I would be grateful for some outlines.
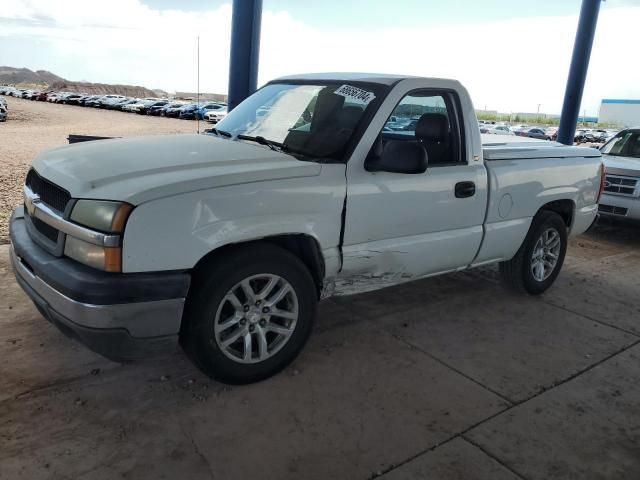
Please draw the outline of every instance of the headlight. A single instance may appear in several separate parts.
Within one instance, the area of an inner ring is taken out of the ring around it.
[[[129,204],[121,202],[89,200],[77,200],[70,215],[70,220],[89,229],[111,234],[121,234],[124,230],[124,226],[133,207]],[[122,272],[122,251],[120,246],[113,246],[109,247],[93,244],[67,234],[64,250],[65,255],[83,264],[108,272]]]
[[[133,206],[129,204],[120,202],[88,200],[78,200],[74,206],[70,218],[74,222],[89,228],[109,233],[120,233],[124,230],[124,226]]]

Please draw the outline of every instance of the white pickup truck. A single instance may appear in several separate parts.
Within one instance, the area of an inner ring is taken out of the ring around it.
[[[249,383],[275,374],[295,358],[310,334],[318,300],[334,295],[356,294],[438,274],[499,262],[504,282],[518,290],[536,295],[548,289],[560,272],[569,236],[583,233],[595,219],[603,181],[600,151],[555,143],[490,135],[483,146],[470,96],[458,82],[451,80],[366,74],[323,74],[286,77],[269,82],[227,115],[209,135],[181,135],[91,141],[50,150],[35,158],[24,187],[24,206],[16,209],[11,220],[12,260],[18,282],[47,319],[94,350],[114,359],[134,358],[179,342],[201,369],[213,377],[229,383]],[[407,123],[401,132],[384,127],[392,116]]]
[[[600,148],[606,170],[606,175],[602,198],[599,207],[599,215],[635,221],[640,221],[640,128],[631,128],[622,131],[613,137]]]

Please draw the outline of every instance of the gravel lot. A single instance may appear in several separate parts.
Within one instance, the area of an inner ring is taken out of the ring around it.
[[[12,209],[22,201],[22,185],[29,166],[36,155],[44,150],[67,144],[67,135],[72,134],[107,136],[133,136],[176,133],[194,133],[196,129],[196,122],[145,116],[127,113],[25,100],[6,96],[9,109],[8,121],[0,124],[0,186],[0,244],[8,242],[8,222]]]

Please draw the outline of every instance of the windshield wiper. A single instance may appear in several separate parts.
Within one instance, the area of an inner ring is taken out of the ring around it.
[[[211,129],[206,129],[205,132],[210,132],[215,134],[218,136],[222,136],[227,138],[231,138],[232,136],[232,134],[228,132],[216,129],[217,128],[209,128]]]
[[[258,143],[258,144],[268,146],[272,150],[280,152],[281,151],[286,151],[286,146],[280,143],[269,140],[261,136],[250,136],[239,134],[236,138],[240,140],[244,140],[251,141]]]
[[[297,159],[303,161],[318,161],[315,159],[310,157],[305,153],[293,150],[286,144],[273,141],[269,140],[262,136],[251,136],[239,134],[235,138],[239,140],[243,140],[252,141],[262,145],[268,146],[271,150],[291,155]]]

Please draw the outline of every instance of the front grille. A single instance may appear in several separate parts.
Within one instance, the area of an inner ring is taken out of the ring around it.
[[[34,226],[40,233],[53,242],[56,243],[58,238],[58,230],[55,228],[45,223],[39,219],[34,217],[30,217],[32,222]]]
[[[600,204],[598,208],[599,213],[611,214],[615,215],[626,216],[627,214],[628,209],[623,207],[619,207],[601,204]]]
[[[621,195],[634,196],[636,188],[638,182],[638,178],[621,176],[608,174],[605,179],[605,183],[604,192]]]
[[[70,195],[69,192],[41,177],[32,168],[28,173],[25,183],[31,190],[39,196],[43,203],[60,212],[64,212],[65,209],[70,199]]]

